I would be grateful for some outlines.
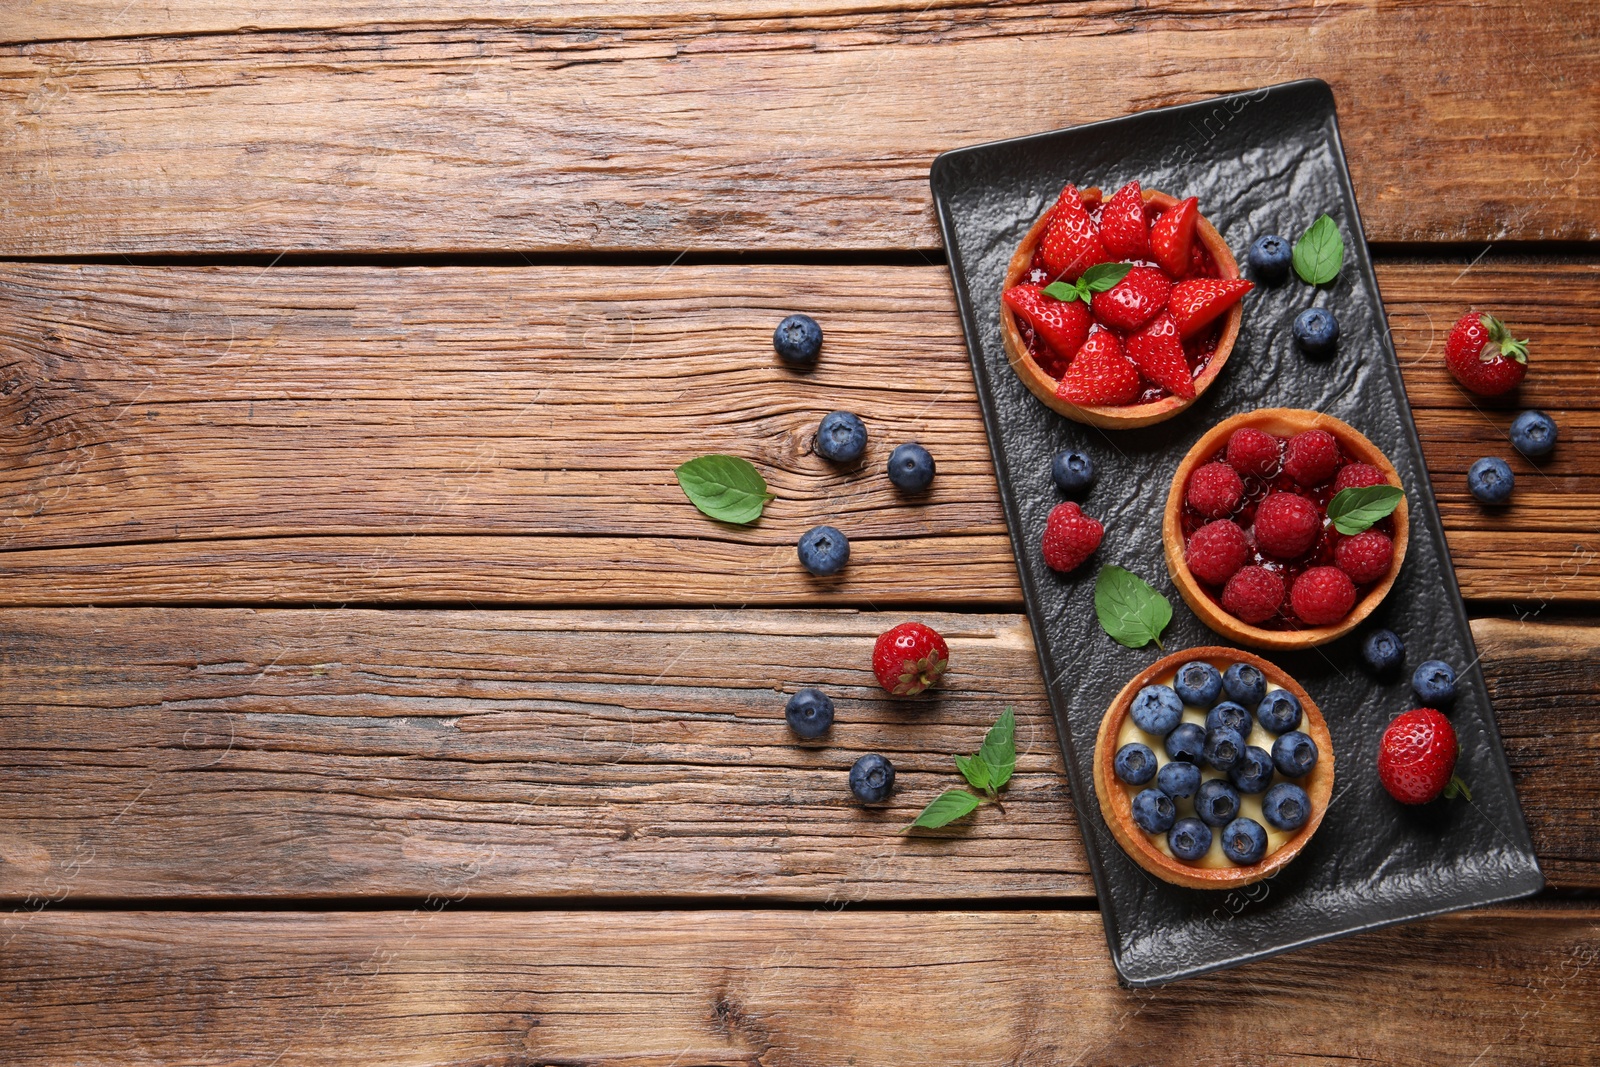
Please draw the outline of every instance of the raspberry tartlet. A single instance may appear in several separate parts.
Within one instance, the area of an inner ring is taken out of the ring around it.
[[[1298,649],[1324,644],[1350,631],[1370,615],[1391,588],[1404,559],[1409,531],[1406,502],[1402,494],[1393,511],[1359,532],[1342,534],[1328,518],[1329,503],[1343,490],[1386,485],[1401,489],[1398,473],[1383,452],[1353,427],[1328,415],[1301,409],[1263,409],[1228,418],[1203,435],[1180,463],[1170,489],[1162,526],[1168,570],[1186,603],[1212,630],[1243,644],[1272,649]]]
[[[1234,348],[1243,314],[1240,301],[1252,284],[1242,279],[1235,258],[1215,228],[1199,213],[1196,198],[1180,199],[1130,183],[1108,198],[1096,186],[1080,190],[1068,184],[1057,201],[1029,228],[1008,267],[1000,308],[1001,328],[1010,364],[1030,390],[1050,408],[1075,421],[1106,428],[1135,428],[1170,419],[1210,387]],[[1102,263],[1131,267],[1110,289],[1096,289],[1090,299],[1059,299],[1044,291],[1054,283],[1088,282]]]
[[[1221,647],[1203,647],[1169,654],[1130,680],[1112,701],[1098,730],[1094,760],[1094,787],[1103,818],[1124,851],[1146,871],[1170,883],[1197,889],[1229,889],[1257,882],[1278,872],[1300,853],[1319,827],[1331,799],[1335,764],[1331,737],[1317,704],[1291,676],[1252,653]]]

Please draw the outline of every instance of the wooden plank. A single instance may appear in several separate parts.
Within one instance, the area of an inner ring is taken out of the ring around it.
[[[1536,14],[1511,1],[1299,2],[1266,10],[1246,0],[1157,12],[1131,0],[1106,3],[1000,4],[971,9],[910,3],[873,13],[845,10],[796,17],[652,18],[641,5],[564,24],[556,4],[530,10],[518,25],[389,26],[53,41],[0,47],[0,182],[10,201],[0,221],[0,254],[312,251],[456,252],[478,250],[930,248],[938,245],[925,176],[938,151],[1315,74],[1331,82],[1342,104],[1344,140],[1371,239],[1386,241],[1600,239],[1600,177],[1593,137],[1600,120],[1600,11],[1577,0]],[[127,14],[112,0],[98,8],[130,26],[260,24],[262,15],[224,6],[217,22]],[[1394,63],[1449,42],[1450,63]],[[98,37],[102,21],[85,17],[78,32]]]
[[[1093,890],[1028,629],[1021,616],[921,613],[951,641],[951,683],[935,701],[891,701],[877,688],[868,668],[873,637],[902,616],[794,611],[513,612],[191,609],[67,609],[0,612],[0,893],[11,900],[154,898],[529,897],[730,897],[810,901],[1092,896]],[[1556,888],[1600,888],[1600,825],[1590,803],[1600,744],[1576,719],[1552,726],[1551,699],[1586,707],[1600,691],[1600,627],[1479,621],[1475,627],[1513,768],[1546,874]],[[959,784],[949,756],[974,750],[1000,709],[1015,706],[1023,754],[1004,806],[934,840],[895,834],[939,791]],[[797,745],[781,719],[785,694],[809,683],[835,697],[839,719],[826,745]],[[899,770],[892,803],[864,811],[847,795],[846,768],[866,751],[884,752]]]
[[[661,1067],[702,1064],[772,1067],[836,1063],[1005,1065],[1099,1063],[1233,1065],[1264,1054],[1274,1062],[1393,1065],[1490,1063],[1508,1065],[1588,1062],[1600,997],[1600,914],[1586,907],[1482,911],[1370,934],[1155,990],[1120,990],[1106,957],[1100,917],[1092,912],[659,912],[211,914],[42,912],[13,931],[0,981],[8,1062],[18,1066],[61,1063],[326,1064],[359,1061],[400,1065],[567,1064]]]
[[[879,604],[958,602],[1014,609],[1021,598],[946,272],[939,268],[816,266],[619,268],[170,268],[11,264],[0,271],[0,490],[4,495],[0,604],[271,601],[280,602]],[[1591,370],[1600,274],[1596,264],[1478,265],[1389,265],[1381,276],[1462,587],[1470,598],[1575,601],[1600,599],[1600,545],[1592,525],[1600,500],[1600,384]],[[1562,424],[1562,444],[1538,469],[1514,457],[1521,481],[1513,507],[1485,510],[1463,492],[1463,471],[1479,454],[1513,455],[1504,437],[1512,406],[1472,407],[1440,368],[1442,333],[1466,305],[1527,291],[1514,324],[1534,339],[1534,370],[1517,402],[1547,407]],[[742,530],[704,520],[682,497],[671,468],[701,452],[737,452],[758,462],[778,496],[758,526]],[[798,377],[779,366],[769,342],[776,319],[798,307],[817,314],[827,329],[826,355],[814,373]],[[817,420],[836,407],[861,412],[871,427],[862,469],[841,472],[809,451]],[[820,583],[801,571],[791,549],[800,532],[828,520],[855,541],[845,577]],[[922,440],[940,464],[935,490],[925,499],[899,496],[880,472],[894,444]]]

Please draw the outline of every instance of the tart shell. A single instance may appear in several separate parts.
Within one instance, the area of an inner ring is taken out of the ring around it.
[[[1223,448],[1234,430],[1249,426],[1286,439],[1311,428],[1331,432],[1351,461],[1369,464],[1384,472],[1392,485],[1404,488],[1398,473],[1385,454],[1365,436],[1345,422],[1325,414],[1303,409],[1271,408],[1240,414],[1216,424],[1189,449],[1172,479],[1163,520],[1163,542],[1170,575],[1187,605],[1210,629],[1237,642],[1259,648],[1286,650],[1310,648],[1335,640],[1362,624],[1390,591],[1404,561],[1409,537],[1408,505],[1404,496],[1392,514],[1394,555],[1388,574],[1364,595],[1345,618],[1336,624],[1295,630],[1268,629],[1243,622],[1225,611],[1191,573],[1186,563],[1182,516],[1186,487],[1194,470]]]
[[[1120,406],[1078,406],[1056,395],[1058,380],[1047,375],[1029,353],[1012,310],[1000,301],[1000,321],[1008,362],[1030,391],[1049,408],[1074,421],[1108,429],[1127,429],[1151,425],[1172,418],[1197,400],[1217,377],[1235,345],[1243,316],[1243,303],[1236,303],[1225,315],[1215,350],[1203,371],[1194,380],[1196,397],[1187,399],[1169,395],[1151,403]],[[1026,234],[1010,262],[1001,292],[1018,284],[1025,275],[1046,230],[1050,214],[1048,207]],[[1196,237],[1210,254],[1222,279],[1235,279],[1241,276],[1231,249],[1204,215],[1197,218]],[[1142,190],[1144,202],[1164,211],[1179,203],[1176,198],[1156,190]],[[1080,191],[1087,206],[1097,205],[1103,194],[1096,186]]]
[[[1168,654],[1130,680],[1110,703],[1097,735],[1093,768],[1094,788],[1103,818],[1122,849],[1146,871],[1170,883],[1197,889],[1231,889],[1261,881],[1277,873],[1298,855],[1319,827],[1332,796],[1335,761],[1331,737],[1318,707],[1308,694],[1290,675],[1253,653],[1211,645]],[[1289,691],[1301,702],[1302,714],[1300,729],[1318,745],[1320,759],[1310,773],[1298,782],[1306,791],[1313,810],[1306,823],[1279,848],[1254,865],[1212,868],[1194,866],[1162,852],[1132,820],[1131,797],[1115,775],[1116,740],[1131,709],[1133,697],[1144,687],[1196,659],[1205,661],[1222,671],[1235,662],[1245,662],[1260,669],[1270,682]]]

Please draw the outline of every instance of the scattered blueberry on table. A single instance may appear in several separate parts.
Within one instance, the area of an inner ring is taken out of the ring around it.
[[[1292,261],[1292,247],[1287,238],[1274,234],[1259,237],[1250,247],[1247,253],[1247,262],[1252,275],[1265,285],[1274,286],[1280,284],[1287,279]]]
[[[1431,707],[1450,704],[1456,698],[1456,673],[1449,663],[1438,660],[1430,660],[1420,664],[1413,674],[1412,684],[1414,692],[1422,703]]]
[[[1362,644],[1362,655],[1369,668],[1381,675],[1397,671],[1404,659],[1404,643],[1392,630],[1378,629],[1367,635]]]
[[[1058,488],[1064,493],[1074,495],[1084,493],[1093,485],[1096,475],[1093,461],[1087,454],[1076,450],[1063,450],[1054,456],[1051,467],[1052,478]]]
[[[1537,458],[1548,454],[1555,446],[1558,435],[1557,425],[1549,415],[1540,410],[1526,410],[1517,415],[1510,426],[1510,441],[1519,453],[1530,458]]]
[[[785,708],[786,721],[793,732],[803,739],[814,739],[821,736],[829,730],[834,720],[834,704],[829,696],[814,688],[802,688],[790,697]]]
[[[935,462],[930,453],[918,443],[912,442],[898,445],[892,452],[888,462],[888,476],[897,489],[909,493],[918,493],[927,489],[935,476]]]
[[[1335,350],[1339,336],[1338,322],[1332,312],[1324,308],[1314,307],[1304,311],[1295,319],[1292,330],[1295,341],[1303,352],[1312,356],[1322,356],[1330,354]]]
[[[815,440],[815,451],[825,459],[837,463],[845,463],[857,461],[866,449],[867,431],[861,419],[852,413],[837,410],[822,418]]]
[[[849,785],[854,796],[863,803],[872,804],[885,800],[892,791],[895,775],[892,763],[882,755],[869,754],[861,757],[853,764],[849,773]]]
[[[808,315],[796,313],[785,317],[775,330],[773,341],[776,352],[786,363],[799,367],[810,367],[818,357],[822,342],[822,331],[817,321]]]
[[[1482,503],[1494,505],[1502,504],[1508,501],[1514,488],[1515,478],[1509,465],[1498,457],[1484,457],[1474,462],[1468,470],[1467,480],[1470,493]]]
[[[821,577],[832,576],[842,570],[848,561],[850,554],[849,539],[835,527],[827,525],[819,525],[805,532],[798,541],[797,551],[800,562],[811,574]]]

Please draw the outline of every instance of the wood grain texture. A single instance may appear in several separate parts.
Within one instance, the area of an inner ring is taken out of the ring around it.
[[[1093,890],[1031,639],[1021,616],[920,613],[951,642],[950,684],[935,700],[891,701],[869,671],[871,641],[901,616],[799,611],[510,612],[193,609],[66,609],[0,612],[0,897],[15,901],[180,898],[222,899],[391,897],[648,898],[653,895],[823,901],[1092,896]],[[1588,769],[1600,764],[1600,741],[1577,720],[1551,722],[1550,699],[1581,708],[1600,696],[1600,627],[1479,621],[1475,627],[1519,791],[1549,883],[1558,888],[1600,888],[1600,842]],[[960,785],[950,756],[972,752],[1005,706],[1016,707],[1021,760],[1002,810],[983,809],[970,824],[915,839],[896,834],[939,791]],[[818,684],[835,698],[839,719],[825,744],[797,744],[781,718],[787,692]],[[898,767],[897,791],[888,805],[864,810],[849,798],[845,772],[860,753],[885,753]]]
[[[1099,1063],[1214,1065],[1271,1062],[1395,1065],[1492,1063],[1509,1065],[1588,1062],[1600,999],[1600,917],[1593,909],[1569,907],[1478,912],[1364,935],[1229,972],[1151,990],[1119,990],[1105,952],[1099,916],[1091,912],[788,912],[219,914],[41,912],[12,933],[0,982],[4,1040],[10,1064],[272,1064],[519,1065],[783,1067],[827,1063],[961,1064],[970,1067]]]
[[[253,602],[876,604],[957,602],[1015,609],[1021,597],[949,282],[942,268],[814,266],[623,268],[155,268],[14,264],[0,268],[0,603]],[[1593,372],[1600,266],[1393,265],[1380,272],[1413,404],[1465,594],[1490,600],[1591,601],[1600,598],[1600,546],[1592,520],[1600,505],[1600,378]],[[1536,468],[1514,457],[1520,480],[1514,506],[1484,510],[1464,493],[1464,469],[1481,454],[1514,455],[1505,438],[1514,405],[1472,406],[1441,369],[1443,333],[1466,305],[1526,291],[1514,324],[1534,341],[1533,371],[1514,403],[1547,408],[1562,425],[1562,444]],[[702,518],[685,500],[670,469],[701,452],[736,452],[758,463],[778,496],[758,526],[739,530]],[[826,323],[826,356],[809,376],[784,371],[770,349],[773,324],[798,307]],[[871,427],[862,467],[842,471],[810,453],[817,421],[838,407],[860,412]],[[801,531],[826,520],[853,538],[852,563],[842,578],[819,582],[800,570],[791,548]],[[940,467],[932,493],[903,498],[880,472],[890,449],[913,438],[930,447]]]
[[[182,35],[185,26],[283,25],[239,4],[223,5],[217,18],[161,15],[111,2],[66,8],[52,25],[32,5],[24,29],[99,37],[112,17],[135,35],[0,47],[0,177],[10,202],[0,221],[0,254],[322,250],[405,252],[526,249],[930,248],[938,245],[927,184],[928,163],[941,150],[1312,75],[1331,82],[1341,102],[1344,140],[1371,239],[1393,241],[1600,238],[1600,177],[1594,135],[1600,124],[1600,11],[1577,1],[1553,11],[1479,0],[1197,5],[1158,11],[1138,2],[810,8],[791,18],[758,8],[752,17],[688,17],[680,4],[655,18],[646,7],[535,6],[515,25],[495,25],[505,9],[485,4],[486,26],[438,5],[448,23],[253,32]],[[340,25],[376,14],[371,3],[331,17]],[[1451,63],[1394,61],[1447,48]],[[284,21],[299,21],[312,4],[288,5]]]

